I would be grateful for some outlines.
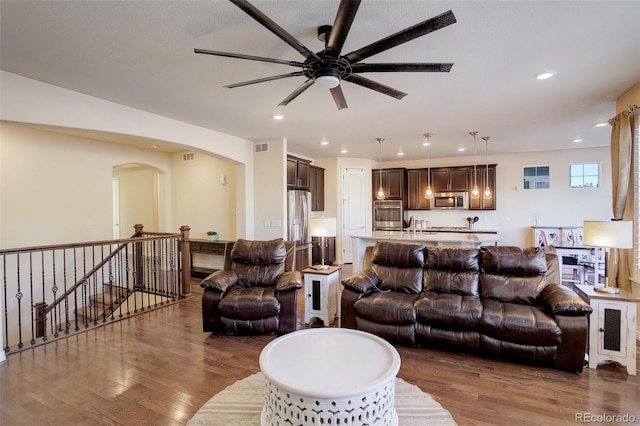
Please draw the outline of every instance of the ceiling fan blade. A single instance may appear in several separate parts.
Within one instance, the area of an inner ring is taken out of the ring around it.
[[[282,101],[278,106],[285,106],[287,105],[298,96],[313,84],[315,82],[311,79],[308,79],[306,82],[301,85],[293,92]]]
[[[278,59],[234,53],[217,51],[202,49],[195,48],[194,52],[198,54],[206,54],[210,55],[226,57],[251,60],[263,62],[267,62],[280,64],[298,67],[302,67],[305,65],[303,63],[295,61],[282,60]]]
[[[251,17],[266,28],[288,44],[302,54],[305,58],[312,57],[319,59],[315,53],[310,50],[294,37],[246,0],[229,0],[234,4],[241,9]]]
[[[301,71],[291,73],[267,77],[248,81],[227,85],[223,87],[232,88],[244,86],[259,83],[271,81],[290,77],[301,76],[305,74]]]
[[[348,106],[342,90],[340,85],[330,89],[330,91],[337,106],[339,110],[346,108],[348,108]]]
[[[352,74],[344,78],[344,80],[379,92],[386,95],[393,97],[397,99],[401,99],[408,94],[399,91],[390,87],[366,78],[358,75]]]
[[[450,72],[450,71],[454,63],[359,63],[353,65],[351,68],[353,73],[376,72]]]
[[[456,18],[451,10],[442,14],[424,21],[420,23],[377,41],[362,48],[345,55],[346,59],[352,64],[359,62],[369,57],[414,39],[452,24],[456,22]]]
[[[341,0],[339,7],[330,35],[326,48],[327,51],[338,56],[343,46],[361,1],[359,0]]]

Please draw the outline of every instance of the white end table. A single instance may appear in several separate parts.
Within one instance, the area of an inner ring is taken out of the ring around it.
[[[303,270],[305,286],[304,290],[305,298],[305,314],[304,321],[307,325],[313,317],[317,317],[321,319],[326,327],[337,317],[337,308],[340,288],[339,281],[339,274],[340,266],[331,266],[327,269],[318,269],[308,268]]]
[[[321,425],[364,425],[394,426],[399,423],[395,406],[395,377],[400,367],[400,357],[396,349],[386,341],[372,334],[357,330],[334,328],[315,328],[290,333],[273,340],[262,351],[260,357],[260,367],[265,377],[265,404],[262,411],[261,424],[272,426],[288,424]]]
[[[616,294],[601,293],[594,290],[592,285],[575,285],[579,293],[590,305],[593,310],[589,322],[589,368],[597,368],[598,363],[602,361],[613,361],[625,366],[629,375],[636,375],[636,331],[637,313],[636,304],[640,302],[640,297],[634,295],[624,291]]]

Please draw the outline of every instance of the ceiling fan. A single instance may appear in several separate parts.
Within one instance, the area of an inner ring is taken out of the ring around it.
[[[341,0],[333,26],[323,25],[318,28],[318,38],[326,43],[324,50],[314,53],[281,27],[246,0],[229,0],[234,4],[305,57],[304,62],[283,60],[257,56],[201,49],[194,49],[194,53],[282,64],[300,68],[299,71],[227,85],[223,87],[232,88],[281,79],[292,77],[304,76],[308,79],[282,101],[278,106],[286,106],[314,83],[330,90],[338,109],[348,108],[340,84],[341,80],[359,85],[401,100],[407,94],[359,75],[368,72],[450,72],[453,63],[360,63],[369,57],[447,26],[456,22],[454,14],[448,11],[346,54],[341,56],[341,51],[361,1],[357,0]]]

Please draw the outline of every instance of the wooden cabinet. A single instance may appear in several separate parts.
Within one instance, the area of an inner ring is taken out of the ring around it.
[[[309,189],[311,193],[311,211],[324,211],[324,169],[316,166],[310,165],[310,179],[309,177],[310,184]]]
[[[468,167],[453,167],[449,168],[435,168],[431,170],[432,184],[433,193],[446,192],[464,192],[468,191]]]
[[[324,264],[331,265],[335,261],[336,257],[335,251],[336,241],[336,237],[325,237],[325,253]],[[321,237],[312,237],[312,265],[316,265],[322,263]]]
[[[287,156],[287,185],[288,189],[302,189],[309,190],[310,184],[310,161],[291,156]]]
[[[406,180],[405,176],[406,172],[406,168],[397,168],[393,169],[382,169],[382,186],[385,193],[385,199],[398,199],[405,200],[406,186]],[[372,177],[373,199],[377,199],[376,194],[380,185],[380,170],[373,170]]]
[[[430,201],[424,197],[429,181],[428,177],[429,169],[412,169],[407,171],[407,199],[406,208],[410,210],[421,210],[430,209]]]
[[[472,210],[496,210],[496,195],[495,186],[496,165],[494,164],[488,166],[488,173],[486,172],[487,168],[485,165],[477,166],[476,171],[477,184],[480,192],[480,199],[473,199],[469,196],[469,208]],[[473,167],[469,167],[469,187],[473,188],[474,177],[473,175],[474,171]],[[492,198],[486,199],[483,196],[484,190],[488,185],[492,194]]]

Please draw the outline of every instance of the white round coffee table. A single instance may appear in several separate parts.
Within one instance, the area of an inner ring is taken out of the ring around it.
[[[398,421],[394,405],[395,389],[395,378],[400,366],[400,356],[394,347],[384,340],[372,334],[356,330],[332,328],[319,328],[293,332],[275,339],[264,348],[260,356],[260,367],[265,377],[265,404],[262,411],[261,424],[271,426],[287,424],[300,425],[397,425]]]

